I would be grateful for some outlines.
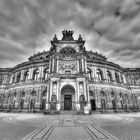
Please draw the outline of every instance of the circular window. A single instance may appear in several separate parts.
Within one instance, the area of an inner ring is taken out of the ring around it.
[[[61,53],[61,58],[67,60],[71,60],[75,58],[76,51],[72,48],[70,47],[66,47],[62,49],[60,53]]]

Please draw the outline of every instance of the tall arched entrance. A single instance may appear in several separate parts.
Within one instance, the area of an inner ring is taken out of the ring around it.
[[[64,110],[72,110],[74,106],[75,102],[75,96],[74,98],[75,91],[74,87],[70,85],[66,85],[62,87],[61,92],[61,102],[62,100],[61,105],[63,109]]]

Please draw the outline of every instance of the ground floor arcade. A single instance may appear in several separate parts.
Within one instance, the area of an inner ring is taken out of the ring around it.
[[[128,89],[119,87],[103,86],[96,85],[92,84],[88,84],[86,83],[84,78],[68,80],[62,80],[54,78],[51,82],[50,82],[46,84],[24,86],[16,88],[13,88],[6,91],[5,94],[1,94],[0,99],[0,109],[3,110],[14,110],[25,111],[23,110],[30,111],[35,111],[56,110],[60,111],[63,110],[73,110],[77,111],[84,110],[85,105],[86,106],[90,109],[88,110],[97,111],[107,111],[114,110],[112,111],[125,110],[130,110],[139,109],[139,103],[136,95],[131,93]]]

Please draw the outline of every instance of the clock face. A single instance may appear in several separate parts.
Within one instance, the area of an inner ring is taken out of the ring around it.
[[[75,58],[76,54],[76,52],[73,48],[69,47],[67,47],[63,48],[60,52],[61,56],[62,59],[67,60],[73,60]]]

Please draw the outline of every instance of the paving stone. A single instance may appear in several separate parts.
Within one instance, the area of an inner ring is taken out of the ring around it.
[[[0,140],[49,140],[60,140],[58,139],[65,140],[117,140],[115,139],[122,140],[139,140],[140,136],[140,113],[114,114],[93,114],[88,116],[82,115],[46,115],[40,114],[10,113],[0,113]]]

